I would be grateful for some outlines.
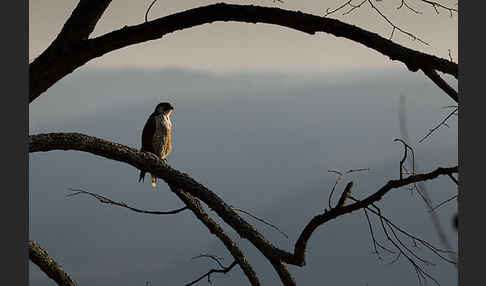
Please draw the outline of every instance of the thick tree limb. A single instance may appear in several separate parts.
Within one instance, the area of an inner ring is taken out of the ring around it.
[[[80,0],[78,4],[64,25],[62,29],[53,42],[52,45],[57,45],[62,43],[66,43],[79,40],[86,40],[93,31],[96,25],[104,12],[108,7],[111,1],[112,0],[100,0],[96,1],[86,0]]]
[[[29,239],[29,259],[35,264],[49,277],[53,280],[60,286],[76,286],[76,284],[73,280],[64,270],[60,265],[56,263],[40,245],[31,239]]]
[[[78,133],[50,133],[50,134],[29,135],[29,152],[60,150],[75,150],[87,152],[104,157],[129,164],[137,168],[146,170],[167,182],[173,191],[180,189],[201,200],[213,210],[242,237],[247,239],[270,261],[281,277],[282,281],[286,281],[291,285],[292,280],[285,266],[280,262],[301,266],[305,265],[305,254],[307,243],[314,231],[321,225],[328,221],[343,215],[366,207],[380,200],[385,194],[394,189],[418,182],[433,179],[441,175],[457,173],[458,167],[444,168],[439,168],[432,172],[412,175],[406,178],[390,181],[373,194],[361,201],[327,211],[313,218],[304,229],[295,245],[294,254],[276,247],[244,220],[228,205],[222,199],[209,189],[197,182],[188,175],[170,167],[154,156],[123,145]]]
[[[323,32],[354,41],[383,54],[393,60],[397,60],[405,64],[408,69],[415,72],[421,69],[428,70],[432,69],[458,77],[458,65],[453,62],[401,46],[376,34],[338,20],[295,11],[286,10],[274,7],[267,7],[218,3],[184,11],[134,26],[126,26],[120,29],[92,39],[76,41],[69,47],[55,53],[44,53],[33,61],[29,66],[30,84],[30,91],[29,102],[33,101],[56,82],[90,60],[108,53],[128,46],[161,38],[165,35],[173,32],[218,21],[233,21],[247,23],[261,23],[272,24],[297,30],[312,35],[318,32]]]

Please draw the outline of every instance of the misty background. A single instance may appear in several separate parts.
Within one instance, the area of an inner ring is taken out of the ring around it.
[[[168,159],[169,165],[188,174],[214,191],[228,203],[272,222],[288,235],[288,239],[273,229],[245,215],[240,214],[278,247],[293,251],[293,245],[307,222],[326,208],[330,190],[337,176],[327,170],[371,169],[350,175],[337,187],[336,201],[349,179],[354,181],[353,196],[361,198],[375,191],[389,180],[398,178],[403,147],[392,140],[401,137],[398,117],[400,96],[404,96],[407,131],[420,171],[430,171],[439,166],[448,167],[457,165],[457,117],[449,121],[450,128],[443,127],[422,143],[416,143],[451,111],[444,107],[455,103],[421,73],[411,73],[400,66],[392,69],[364,69],[352,72],[330,73],[295,73],[253,72],[216,74],[179,69],[99,69],[83,67],[60,81],[29,106],[29,133],[60,132],[79,132],[139,148],[143,125],[157,103],[167,100],[173,104],[173,150]],[[138,183],[138,170],[128,165],[78,151],[53,151],[29,154],[30,234],[80,285],[145,285],[145,281],[151,281],[152,285],[184,285],[217,266],[212,260],[190,258],[202,254],[213,254],[225,258],[224,264],[229,265],[233,260],[220,241],[214,236],[188,211],[173,215],[143,215],[119,207],[104,205],[88,196],[66,197],[72,188],[97,193],[138,208],[152,210],[170,210],[184,206],[161,180],[154,190],[149,181]],[[306,267],[288,266],[299,285],[419,285],[414,268],[402,257],[396,264],[388,264],[394,257],[382,252],[383,262],[374,254],[367,222],[363,212],[358,211],[329,222],[316,230],[308,243]],[[417,194],[404,188],[389,192],[378,204],[386,215],[411,232],[440,247],[439,241],[423,202]],[[242,239],[209,211],[241,248],[264,285],[279,285],[278,275],[250,243]],[[417,252],[437,264],[426,269],[443,285],[457,285],[457,269],[424,250]],[[435,205],[457,193],[455,186],[447,176],[425,183]],[[450,222],[458,206],[455,200],[437,210],[452,245],[457,246],[457,236]],[[212,275],[213,285],[248,285],[247,279],[238,266],[227,275]],[[30,285],[56,285],[30,262]],[[377,220],[373,218],[377,239],[387,245]],[[206,279],[196,285],[208,285]]]

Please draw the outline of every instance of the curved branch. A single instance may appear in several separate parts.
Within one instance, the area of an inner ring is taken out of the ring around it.
[[[56,282],[59,286],[76,286],[76,284],[73,280],[55,260],[51,258],[45,250],[36,242],[29,238],[29,259],[35,264],[49,277]]]
[[[30,87],[29,103],[33,101],[56,82],[90,60],[121,48],[161,38],[165,35],[173,32],[218,21],[231,21],[247,23],[263,23],[276,25],[289,28],[312,35],[318,32],[323,32],[354,41],[383,54],[393,60],[397,60],[405,64],[408,69],[415,72],[421,69],[434,69],[458,77],[458,66],[454,62],[404,47],[376,34],[338,20],[295,11],[286,10],[274,7],[267,7],[219,3],[191,9],[134,26],[126,26],[120,29],[92,39],[77,41],[67,48],[57,53],[49,54],[44,53],[32,62],[29,67]]]

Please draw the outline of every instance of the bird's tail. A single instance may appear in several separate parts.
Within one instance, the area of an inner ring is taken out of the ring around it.
[[[156,177],[152,175],[152,187],[156,187]]]
[[[143,181],[146,173],[145,171],[140,171],[139,182]]]

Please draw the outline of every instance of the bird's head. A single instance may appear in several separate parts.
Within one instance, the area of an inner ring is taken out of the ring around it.
[[[174,109],[174,108],[170,103],[166,102],[162,102],[157,105],[155,109],[155,113],[158,113],[169,116]]]

